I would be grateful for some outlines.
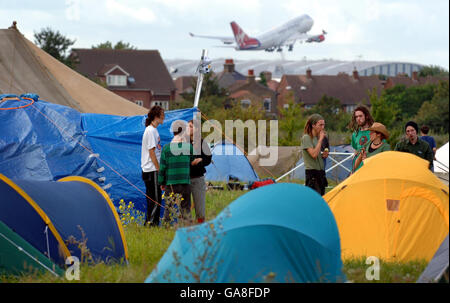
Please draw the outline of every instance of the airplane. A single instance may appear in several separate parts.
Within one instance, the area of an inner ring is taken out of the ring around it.
[[[219,40],[226,45],[221,47],[232,47],[239,51],[250,50],[264,50],[270,52],[277,50],[278,52],[282,51],[284,46],[288,47],[288,51],[292,51],[296,41],[310,43],[315,42],[319,43],[324,41],[327,32],[323,30],[322,34],[314,35],[308,35],[307,32],[309,32],[313,25],[314,21],[310,16],[305,14],[295,18],[282,25],[264,33],[256,37],[251,37],[246,34],[235,21],[230,23],[234,36],[234,37],[213,36],[197,35],[189,33],[191,37],[205,38],[210,39],[215,39]]]

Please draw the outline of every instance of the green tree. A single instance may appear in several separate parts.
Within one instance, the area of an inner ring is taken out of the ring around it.
[[[263,85],[267,87],[268,86],[267,83],[267,79],[264,72],[260,72],[260,80],[258,82]]]
[[[414,86],[407,88],[403,85],[397,85],[392,88],[388,89],[383,92],[383,97],[388,105],[397,105],[400,111],[399,121],[403,121],[416,115],[418,111],[424,102],[432,99],[434,94],[434,90],[436,86],[432,84],[426,84],[428,85]]]
[[[372,116],[375,121],[383,124],[389,129],[393,127],[398,115],[400,110],[399,110],[398,106],[394,103],[389,104],[386,99],[383,93],[379,98],[376,92],[376,89],[373,89],[369,97],[370,102],[371,106]]]
[[[281,130],[279,141],[280,146],[299,146],[301,142],[301,138],[300,134],[306,122],[304,106],[300,103],[294,103],[294,100],[292,92],[289,93],[291,94],[286,97],[288,108],[284,108],[280,109],[279,129]]]
[[[93,49],[109,49],[122,50],[124,49],[135,50],[138,48],[134,46],[127,42],[124,42],[121,40],[114,45],[114,47],[112,46],[112,42],[108,41],[101,43],[97,45],[93,45],[92,48]]]
[[[313,106],[310,110],[306,111],[306,114],[309,115],[313,113],[317,113],[323,116],[325,120],[327,130],[338,131],[345,131],[348,124],[351,118],[351,116],[343,110],[343,107],[339,99],[325,95],[323,95],[316,105]]]
[[[424,102],[418,112],[414,119],[421,125],[425,124],[429,126],[434,132],[438,132],[449,133],[449,81],[440,81],[438,85],[436,86],[432,100]]]
[[[420,77],[433,76],[444,76],[448,77],[449,75],[449,74],[448,70],[436,65],[430,65],[424,67],[420,70],[419,75]]]
[[[69,67],[74,68],[75,62],[69,54],[69,48],[74,44],[76,40],[72,40],[62,35],[59,31],[55,31],[48,27],[43,29],[39,32],[34,32],[34,41],[39,47],[52,56]]]

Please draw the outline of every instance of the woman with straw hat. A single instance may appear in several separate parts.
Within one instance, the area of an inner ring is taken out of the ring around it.
[[[375,155],[382,152],[391,150],[389,145],[386,141],[389,137],[389,133],[384,125],[378,122],[374,122],[370,128],[369,126],[370,135],[370,139],[368,143],[362,148],[359,154],[356,159],[353,169],[355,171],[362,166],[362,161],[367,158]]]

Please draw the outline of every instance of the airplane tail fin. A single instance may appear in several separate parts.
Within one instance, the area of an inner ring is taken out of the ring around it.
[[[236,42],[240,49],[249,49],[257,47],[261,46],[260,45],[259,41],[256,39],[248,36],[237,23],[233,21],[233,22],[230,23]]]

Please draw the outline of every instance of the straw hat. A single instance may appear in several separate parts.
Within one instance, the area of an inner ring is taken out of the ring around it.
[[[371,131],[375,131],[383,134],[386,139],[390,138],[389,137],[389,133],[385,126],[383,124],[376,122],[375,121],[371,127],[369,127],[370,132]]]

